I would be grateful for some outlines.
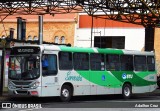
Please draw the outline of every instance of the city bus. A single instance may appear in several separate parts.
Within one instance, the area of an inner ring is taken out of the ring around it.
[[[146,52],[126,50],[106,48],[89,48],[73,47],[53,45],[44,45],[22,46],[16,46],[12,48],[9,59],[8,90],[10,95],[45,97],[49,97],[60,96],[61,100],[66,102],[70,100],[72,96],[97,95],[117,94],[121,94],[125,99],[129,99],[133,94],[150,92],[154,91],[157,87],[157,78],[155,62],[155,57],[154,52]]]

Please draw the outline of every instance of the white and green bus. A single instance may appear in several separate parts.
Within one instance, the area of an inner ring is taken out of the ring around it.
[[[132,94],[150,92],[154,91],[157,87],[157,77],[155,67],[155,60],[154,53],[152,52],[130,51],[126,50],[103,48],[105,49],[95,48],[84,48],[63,46],[51,45],[35,45],[31,46],[12,47],[9,61],[9,80],[8,87],[10,95],[24,95],[31,96],[44,97],[59,96],[62,101],[69,101],[72,96],[93,95],[121,94],[127,99],[131,97]]]

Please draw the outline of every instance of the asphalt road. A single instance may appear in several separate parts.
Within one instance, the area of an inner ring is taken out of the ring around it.
[[[17,98],[12,97],[4,99],[0,101],[0,106],[1,108],[3,103],[4,106],[3,107],[5,107],[6,102],[7,103],[11,104],[11,107],[13,108],[5,108],[1,109],[1,111],[51,111],[55,110],[58,111],[63,110],[67,111],[71,110],[78,111],[98,111],[98,109],[101,109],[101,111],[106,111],[106,107],[107,109],[107,111],[113,111],[113,107],[115,110],[122,111],[128,111],[127,109],[135,111],[139,111],[143,110],[148,111],[152,111],[150,110],[156,111],[160,110],[160,89],[158,89],[158,92],[154,93],[142,94],[134,95],[131,99],[127,100],[124,100],[121,95],[111,95],[91,96],[85,96],[73,97],[71,101],[66,103],[65,102],[61,102],[59,98],[57,97],[40,98],[30,97],[15,97]]]

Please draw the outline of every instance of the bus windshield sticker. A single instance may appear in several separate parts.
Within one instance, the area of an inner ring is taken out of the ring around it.
[[[104,75],[102,75],[102,81],[105,81],[106,80],[106,76]]]

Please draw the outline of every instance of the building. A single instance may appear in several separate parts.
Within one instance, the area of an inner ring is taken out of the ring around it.
[[[73,47],[74,43],[75,27],[75,26],[77,22],[77,14],[57,14],[53,16],[48,14],[44,15],[43,16],[43,40],[47,42],[60,43],[66,44],[68,43],[72,44]],[[10,28],[16,29],[14,31],[14,37],[16,40],[17,36],[17,17],[21,17],[22,19],[26,21],[26,29],[25,36],[26,34],[25,40],[37,40],[38,36],[38,28],[39,30],[38,21],[38,15],[23,15],[19,16],[8,16],[4,21],[0,23],[0,37],[4,36],[8,36]]]
[[[154,46],[156,58],[156,60],[158,72],[157,72],[160,77],[160,28],[155,28],[154,35]]]
[[[82,47],[83,46],[90,47],[91,45],[91,35],[92,33],[92,47],[111,48],[125,49],[132,50],[142,50],[144,49],[145,35],[145,28],[142,26],[129,23],[125,23],[116,21],[103,19],[99,18],[93,18],[93,28],[92,32],[91,34],[92,23],[92,17],[87,15],[79,15],[79,25],[77,30],[76,37],[77,43],[74,45]]]

